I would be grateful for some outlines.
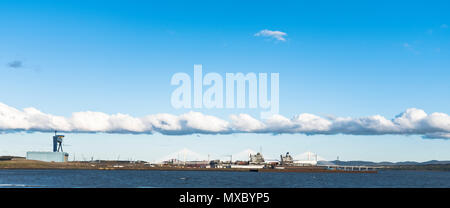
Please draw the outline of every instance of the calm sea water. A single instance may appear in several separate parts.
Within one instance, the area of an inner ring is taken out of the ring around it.
[[[182,187],[192,188],[197,187],[209,188],[214,187],[226,188],[249,187],[261,187],[265,188],[288,187],[391,187],[450,187],[450,172],[426,171],[380,171],[376,174],[348,173],[268,173],[246,172],[180,171],[137,171],[119,170],[111,171],[89,170],[0,170],[0,188],[35,187],[47,187],[51,188],[56,187],[89,188],[93,187],[118,188],[122,187],[131,188]]]

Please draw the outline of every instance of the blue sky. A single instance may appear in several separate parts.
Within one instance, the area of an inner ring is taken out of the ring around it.
[[[73,112],[96,111],[109,114],[122,113],[137,117],[158,113],[183,114],[192,109],[174,109],[170,104],[170,96],[175,87],[170,85],[171,76],[178,72],[193,74],[193,64],[202,64],[204,73],[215,72],[224,75],[228,72],[275,72],[280,74],[280,114],[289,118],[297,114],[308,113],[323,116],[357,117],[379,115],[391,119],[409,108],[423,109],[426,113],[441,112],[449,115],[450,97],[450,28],[449,2],[443,1],[377,1],[367,2],[355,1],[333,2],[261,1],[193,2],[173,1],[161,2],[125,1],[1,1],[0,7],[0,102],[18,109],[32,107],[49,114],[70,117]],[[419,135],[382,135],[360,136],[349,135],[257,134],[203,135],[168,136],[159,134],[147,135],[112,134],[74,134],[68,134],[67,152],[81,155],[112,159],[116,157],[155,160],[185,147],[203,154],[227,155],[249,148],[256,150],[261,146],[266,154],[275,156],[287,151],[297,153],[312,151],[331,159],[355,160],[359,159],[379,161],[450,159],[450,141],[443,139],[424,139]],[[50,135],[43,133],[24,133],[0,134],[0,154],[25,155],[26,150],[50,150]],[[194,109],[200,112],[226,119],[232,113],[247,113],[254,116],[260,111],[244,109]],[[264,29],[286,32],[286,41],[253,35]],[[21,63],[19,67],[10,67],[15,60]]]

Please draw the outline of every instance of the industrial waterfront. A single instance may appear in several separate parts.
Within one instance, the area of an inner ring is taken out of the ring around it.
[[[191,170],[196,171],[229,171],[252,172],[328,172],[375,173],[382,167],[370,166],[358,166],[338,165],[330,163],[326,164],[319,164],[317,154],[311,153],[307,153],[307,160],[295,160],[288,151],[277,160],[266,160],[261,152],[248,155],[248,160],[233,160],[231,155],[229,161],[215,160],[202,160],[196,161],[180,160],[176,158],[172,158],[160,162],[152,163],[144,161],[117,160],[113,161],[103,160],[77,161],[68,161],[69,154],[63,151],[63,140],[65,136],[59,134],[55,131],[53,138],[53,147],[52,151],[28,151],[25,157],[4,157],[0,158],[0,168],[5,169],[83,169],[106,170],[172,170],[177,171],[182,170],[187,171]]]
[[[233,160],[232,155],[228,155],[230,160],[207,159],[209,160],[185,160],[186,156],[179,157],[171,157],[168,159],[157,162],[149,162],[141,160],[94,160],[92,157],[91,160],[75,161],[77,160],[68,161],[69,154],[63,151],[63,144],[64,135],[54,133],[52,151],[28,151],[26,157],[8,156],[0,156],[0,169],[31,169],[40,170],[44,169],[61,170],[143,170],[166,171],[213,171],[236,172],[279,172],[332,173],[376,173],[380,170],[441,170],[446,171],[450,170],[450,163],[447,161],[431,161],[421,164],[403,163],[397,164],[393,163],[385,164],[370,163],[337,161],[319,161],[316,153],[306,152],[306,158],[302,160],[295,159],[290,153],[280,154],[279,159],[265,159],[263,154],[260,152],[248,154],[248,160]]]
[[[450,187],[450,164],[445,161],[432,161],[421,165],[401,164],[379,165],[367,163],[354,163],[342,161],[320,161],[317,154],[307,152],[305,160],[297,160],[288,152],[279,155],[279,159],[265,159],[261,152],[248,154],[248,160],[233,160],[230,154],[228,160],[186,160],[185,155],[157,162],[150,162],[139,160],[96,160],[68,161],[69,154],[63,151],[64,135],[54,133],[52,151],[28,151],[26,157],[8,156],[0,156],[0,188],[55,188],[69,187],[90,188],[94,187],[135,188],[177,187],[228,188],[254,188],[258,187],[275,188],[288,188],[309,187],[313,188],[334,187],[357,187],[361,188],[374,187]]]

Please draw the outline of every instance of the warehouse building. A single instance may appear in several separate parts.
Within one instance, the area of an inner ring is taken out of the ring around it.
[[[26,158],[28,159],[26,160],[35,160],[49,162],[67,162],[68,160],[68,153],[62,152],[42,152],[35,151],[31,152],[27,152]]]

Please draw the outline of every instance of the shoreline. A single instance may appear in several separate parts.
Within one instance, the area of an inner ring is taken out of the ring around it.
[[[101,163],[77,162],[67,162],[63,163],[22,160],[15,161],[0,161],[0,170],[106,170],[104,171],[113,170],[137,170],[160,171],[210,171],[233,172],[306,172],[311,173],[315,172],[334,173],[376,173],[376,170],[360,170],[356,171],[344,170],[337,170],[327,169],[323,167],[313,166],[300,167],[280,169],[276,169],[264,168],[260,169],[244,168],[210,168],[188,167],[151,167],[145,164],[118,164],[113,162]]]
[[[335,170],[317,166],[292,167],[281,169],[275,169],[265,168],[261,169],[241,168],[209,168],[187,167],[152,167],[147,164],[138,163],[134,164],[120,164],[113,162],[98,163],[86,162],[68,162],[62,163],[25,160],[13,160],[9,161],[0,161],[0,170],[106,170],[104,171],[113,170],[136,170],[159,171],[211,171],[234,172],[293,172],[316,173],[376,173],[377,170],[354,170],[356,171],[346,170]],[[450,172],[450,164],[444,164],[442,165],[408,165],[388,166],[384,166],[378,169],[379,170],[399,170],[422,171],[437,171]]]

